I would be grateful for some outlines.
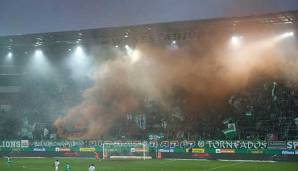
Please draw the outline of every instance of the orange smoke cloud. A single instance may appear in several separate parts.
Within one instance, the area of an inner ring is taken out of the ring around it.
[[[141,111],[144,106],[144,98],[149,97],[165,108],[171,108],[178,104],[184,114],[187,115],[198,114],[200,110],[210,104],[219,104],[223,102],[224,98],[236,91],[254,83],[255,75],[262,74],[272,78],[278,77],[284,73],[281,66],[286,64],[278,50],[272,47],[252,46],[243,47],[242,50],[233,51],[227,50],[223,47],[210,45],[212,50],[202,53],[200,47],[195,43],[191,43],[186,46],[175,50],[144,44],[137,46],[139,56],[132,58],[128,55],[124,55],[108,60],[97,67],[92,77],[94,82],[93,86],[85,90],[81,104],[75,106],[67,111],[66,115],[57,119],[54,125],[57,129],[60,136],[65,137],[72,136],[66,130],[81,130],[78,138],[95,138],[106,134],[110,128],[114,126],[119,118],[124,118],[128,112]]]

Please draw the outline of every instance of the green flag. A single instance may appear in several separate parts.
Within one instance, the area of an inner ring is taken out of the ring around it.
[[[228,128],[224,129],[223,132],[224,133],[226,137],[231,138],[235,137],[236,135],[236,128],[235,123],[229,123],[228,126]]]

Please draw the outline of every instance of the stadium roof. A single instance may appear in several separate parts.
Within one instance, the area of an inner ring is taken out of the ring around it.
[[[298,0],[182,0],[93,0],[84,1],[80,0],[51,0],[47,1],[35,0],[28,0],[24,1],[16,0],[1,0],[0,5],[0,22],[1,24],[0,35],[15,35],[33,33],[41,33],[62,31],[97,28],[112,27],[135,25],[154,23],[161,23],[177,21],[211,19],[223,17],[248,16],[258,14],[262,14],[294,10],[298,9]]]
[[[114,44],[114,45],[149,41],[151,42],[162,43],[174,40],[180,41],[181,40],[188,40],[197,38],[203,32],[207,32],[217,30],[221,30],[229,32],[240,31],[252,29],[266,29],[274,27],[279,27],[283,29],[297,28],[298,18],[298,10],[294,11],[291,11],[279,13],[275,13],[264,15],[260,15],[244,17],[224,18],[217,19],[190,21],[176,22],[141,25],[122,27],[118,27],[94,29],[60,32],[46,33],[11,36],[6,36],[0,37],[0,49],[7,51],[7,50],[17,48],[30,48],[47,46],[52,45],[56,45],[67,46],[76,44],[79,42],[83,44]]]

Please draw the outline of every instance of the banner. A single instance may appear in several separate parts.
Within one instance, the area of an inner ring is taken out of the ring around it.
[[[230,154],[235,153],[235,150],[233,149],[216,149],[216,153],[226,154]]]
[[[28,148],[29,146],[29,140],[21,140],[21,147],[24,148]]]
[[[294,140],[290,141],[287,141],[287,149],[297,149],[298,151],[298,140]]]
[[[175,149],[165,149],[161,148],[163,149],[158,149],[158,152],[162,152],[167,153],[175,152]]]
[[[186,152],[186,149],[192,149],[195,153],[196,149],[204,149],[206,153],[206,151],[215,152],[215,149],[234,149],[238,150],[243,149],[257,150],[268,149],[285,149],[283,150],[289,149],[294,150],[298,149],[298,140],[282,141],[264,141],[260,140],[256,141],[238,140],[209,140],[189,141],[185,140],[181,141],[174,140],[168,141],[155,141],[119,141],[115,142],[111,141],[107,141],[110,143],[126,143],[130,144],[135,142],[146,144],[150,151],[154,151],[157,149],[162,149],[162,151],[173,151]],[[104,141],[98,140],[77,140],[69,141],[71,140],[59,141],[49,140],[45,141],[17,140],[0,140],[0,146],[1,150],[19,150],[18,148],[24,149],[27,148],[46,148],[46,150],[57,151],[56,148],[59,148],[60,151],[72,151],[79,152],[81,147],[84,151],[88,150],[94,151],[99,151],[103,146]]]
[[[283,155],[295,155],[296,153],[296,151],[294,150],[284,150],[280,153]],[[297,152],[297,154],[298,154],[298,153]]]
[[[146,148],[131,148],[131,150],[129,151],[134,152],[148,152],[148,149]]]
[[[94,148],[80,148],[80,152],[95,152],[97,150]]]
[[[0,147],[15,148],[17,147],[18,148],[22,147],[21,146],[21,141],[0,141]]]
[[[82,140],[78,140],[70,141],[67,140],[63,141],[54,141],[48,140],[46,141],[34,141],[32,142],[32,146],[37,147],[77,147],[75,146],[83,147],[87,145],[89,146],[89,143]],[[96,143],[95,145],[97,145]]]
[[[56,147],[55,150],[57,152],[70,152],[72,150],[70,148],[66,148]]]
[[[244,149],[263,149],[267,147],[267,142],[265,141],[235,141],[219,140],[221,141],[215,140],[211,140],[209,141],[200,141],[198,142],[198,146],[201,148],[205,147],[206,148],[224,149],[239,149],[237,148]]]
[[[268,143],[267,148],[270,149],[286,149],[287,147],[287,142],[285,141],[268,141]]]
[[[46,152],[46,149],[44,148],[33,148],[32,151],[35,152]]]
[[[263,154],[263,150],[250,150],[250,153],[253,154]]]
[[[205,149],[201,148],[193,148],[192,151],[192,153],[205,153]]]

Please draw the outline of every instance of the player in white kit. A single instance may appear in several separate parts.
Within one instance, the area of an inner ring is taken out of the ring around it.
[[[58,171],[59,169],[59,164],[60,164],[59,160],[56,160],[54,163],[55,171]]]
[[[91,164],[88,169],[88,171],[95,171],[95,167],[94,164]]]

